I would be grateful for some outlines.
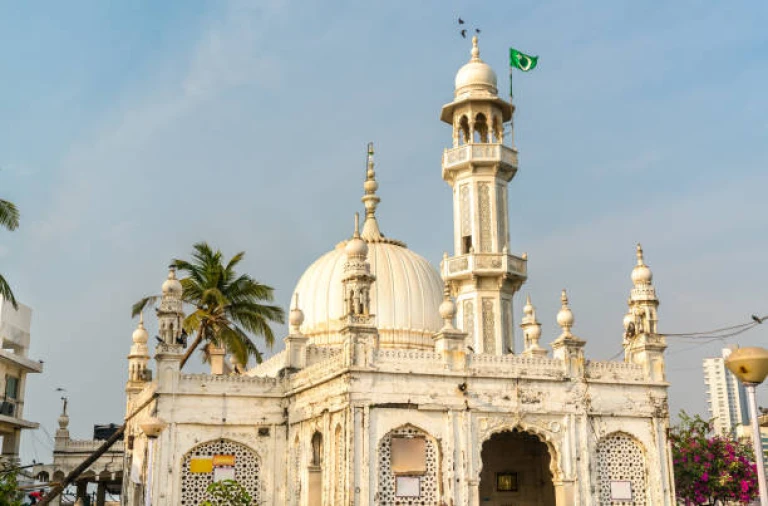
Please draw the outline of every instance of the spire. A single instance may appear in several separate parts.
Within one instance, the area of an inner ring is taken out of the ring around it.
[[[479,55],[480,54],[478,44],[478,38],[476,34],[474,37],[473,35],[472,42],[473,46],[471,52],[471,61],[477,62],[481,61]]]
[[[382,237],[376,218],[375,213],[380,200],[376,193],[378,188],[378,184],[375,178],[374,161],[374,149],[373,142],[368,143],[366,170],[366,179],[364,183],[364,195],[361,199],[366,209],[366,214],[362,232],[362,238],[366,240],[374,240]]]
[[[641,266],[645,265],[644,262],[642,245],[639,242],[636,247],[637,265]]]
[[[546,356],[547,352],[539,346],[539,341],[542,332],[541,325],[537,320],[534,306],[532,305],[530,295],[527,295],[525,306],[523,308],[524,316],[520,325],[523,330],[524,335],[525,347],[523,353],[524,356]]]

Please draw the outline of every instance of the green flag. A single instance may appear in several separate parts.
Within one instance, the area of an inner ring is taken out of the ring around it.
[[[518,69],[524,72],[527,72],[534,69],[537,64],[538,56],[530,56],[523,53],[513,48],[510,48],[510,66]]]

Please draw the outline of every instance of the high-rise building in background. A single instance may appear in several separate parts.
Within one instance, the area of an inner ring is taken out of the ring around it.
[[[721,357],[704,359],[703,364],[705,382],[707,386],[708,404],[709,411],[714,420],[714,429],[717,434],[728,434],[735,435],[737,426],[749,423],[749,417],[745,389],[743,385],[725,366],[725,359],[731,354],[732,348],[723,348]]]

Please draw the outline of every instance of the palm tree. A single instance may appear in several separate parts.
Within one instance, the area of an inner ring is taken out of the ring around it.
[[[19,212],[16,206],[11,202],[6,200],[0,199],[0,227],[3,227],[11,231],[15,230],[19,225]],[[9,301],[14,308],[14,309],[18,309],[18,303],[8,283],[0,273],[0,296]]]
[[[262,359],[261,353],[249,336],[251,334],[262,337],[270,348],[274,343],[274,335],[269,323],[284,323],[284,310],[276,305],[263,304],[262,301],[273,301],[273,288],[256,281],[248,275],[235,273],[235,268],[245,256],[244,252],[237,253],[225,264],[220,250],[213,250],[205,241],[193,245],[192,261],[173,259],[173,265],[188,276],[181,279],[183,301],[194,307],[194,311],[184,319],[183,328],[189,334],[195,336],[180,364],[182,368],[201,343],[205,342],[204,361],[208,360],[210,346],[223,347],[233,355],[244,366],[252,355],[260,363]],[[147,304],[158,297],[145,297],[133,306],[133,316],[139,314]]]

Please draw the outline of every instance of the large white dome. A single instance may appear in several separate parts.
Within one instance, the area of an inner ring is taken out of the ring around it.
[[[372,288],[371,307],[379,333],[379,345],[385,348],[410,348],[433,349],[432,337],[443,325],[438,309],[443,297],[442,278],[426,259],[411,251],[397,241],[380,237],[368,240],[368,261],[376,278]],[[305,315],[301,330],[315,345],[338,345],[342,342],[339,333],[344,309],[342,287],[343,266],[346,260],[345,241],[337,245],[335,249],[323,255],[310,266],[301,277],[294,292],[299,296],[299,304]]]

